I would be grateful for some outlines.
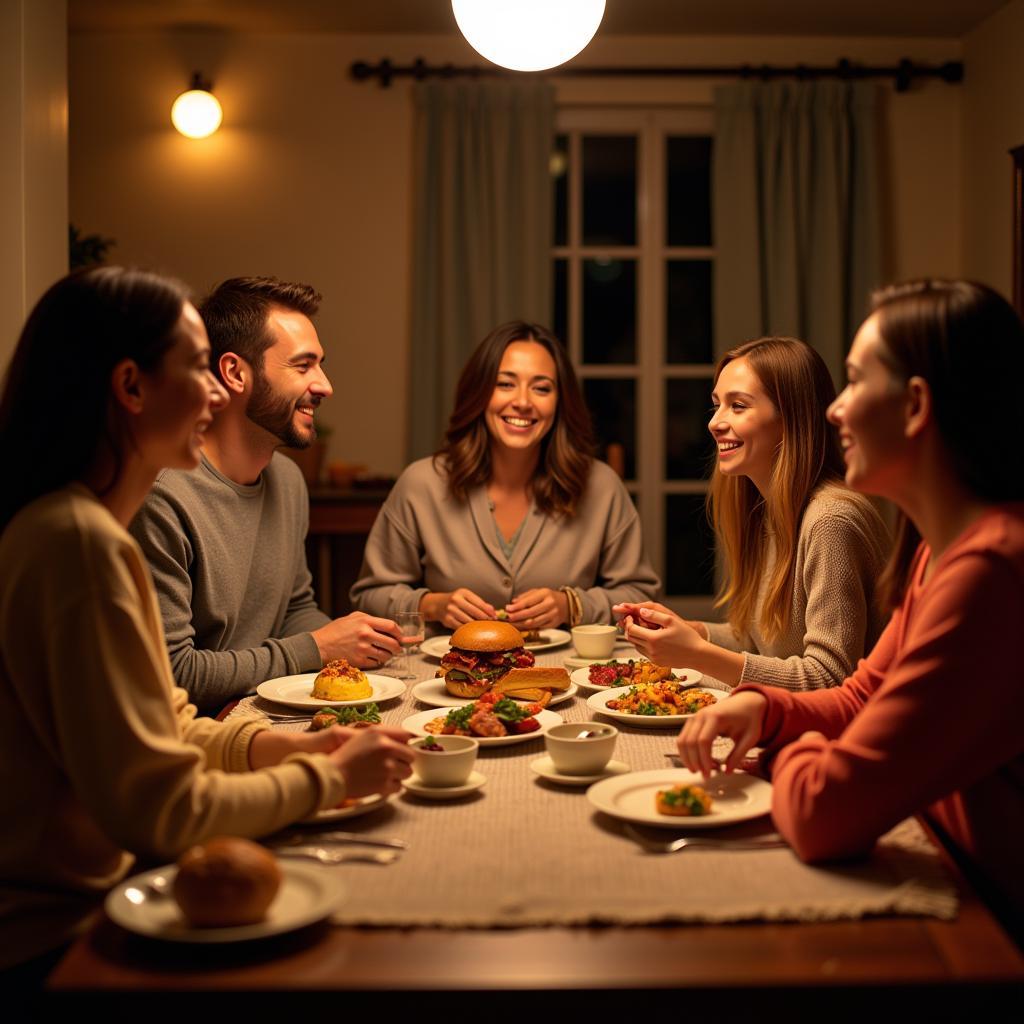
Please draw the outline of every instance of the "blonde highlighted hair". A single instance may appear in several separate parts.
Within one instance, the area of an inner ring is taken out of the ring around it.
[[[789,627],[798,536],[803,514],[813,494],[825,485],[836,485],[840,496],[865,509],[868,516],[877,516],[867,500],[844,487],[845,470],[837,433],[826,421],[826,410],[836,395],[834,384],[821,356],[805,343],[789,337],[766,337],[744,343],[726,353],[716,367],[715,386],[724,367],[736,359],[746,359],[781,418],[782,434],[766,495],[762,496],[749,477],[714,473],[708,497],[708,513],[724,557],[725,575],[715,606],[728,606],[728,621],[739,637],[747,635],[753,621],[761,580],[767,576],[767,587],[757,627],[768,641],[779,638]],[[769,536],[774,543],[774,561],[768,565]]]

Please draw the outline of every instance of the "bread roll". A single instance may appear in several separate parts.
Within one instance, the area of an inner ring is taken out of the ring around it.
[[[263,847],[246,839],[234,837],[217,837],[189,849],[180,857],[173,887],[174,897],[189,923],[194,927],[229,927],[253,924],[263,920],[280,886],[282,875],[275,857]]]

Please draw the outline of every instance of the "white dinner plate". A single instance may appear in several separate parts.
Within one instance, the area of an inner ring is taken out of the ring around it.
[[[607,708],[606,704],[610,700],[617,699],[627,694],[632,687],[624,686],[606,690],[592,694],[587,700],[587,706],[594,711],[618,721],[635,727],[658,728],[680,727],[693,714],[675,715],[654,715],[650,716],[628,713]],[[711,693],[720,700],[728,697],[728,692],[707,686],[700,688]]]
[[[737,823],[768,814],[771,809],[772,788],[770,783],[755,776],[740,772],[714,775],[708,783],[700,775],[684,769],[658,769],[609,778],[596,783],[587,790],[586,797],[595,808],[614,817],[639,824],[678,829],[713,828]],[[655,797],[658,790],[667,789],[678,784],[700,785],[712,796],[712,806],[707,815],[685,817],[660,814],[655,808]]]
[[[397,798],[398,794],[396,793],[386,797],[382,794],[377,793],[359,799],[356,803],[347,806],[323,809],[302,820],[302,824],[322,824],[362,815],[378,809]]]
[[[533,772],[545,780],[559,784],[570,786],[588,786],[607,777],[626,774],[630,771],[630,767],[627,763],[616,760],[610,760],[601,772],[589,775],[572,775],[559,772],[550,756],[545,756],[530,763],[530,767]]]
[[[460,698],[448,692],[442,679],[436,678],[419,683],[412,688],[412,694],[418,701],[431,707],[440,708],[458,707],[473,702],[467,698]],[[576,685],[571,684],[567,690],[559,692],[553,692],[548,706],[553,706],[569,700],[578,692]]]
[[[290,707],[319,709],[325,707],[361,706],[373,702],[379,703],[399,696],[407,689],[404,683],[391,677],[366,673],[372,690],[370,696],[354,700],[334,701],[317,699],[310,696],[317,673],[306,673],[267,680],[257,686],[257,694],[267,700]]]
[[[106,896],[105,907],[107,914],[116,924],[139,935],[175,942],[196,943],[225,943],[261,938],[294,930],[324,919],[334,912],[345,895],[345,889],[336,874],[315,866],[282,860],[278,861],[283,875],[280,889],[263,921],[251,925],[223,928],[194,928],[187,923],[173,897],[166,895],[153,895],[146,886],[150,878],[161,875],[172,881],[177,872],[176,864],[157,868],[132,877],[119,884]]]
[[[589,679],[589,665],[585,667],[579,667],[570,674],[570,680],[585,692],[607,692],[610,688],[591,683]],[[702,673],[696,670],[687,668],[672,668],[672,672],[678,680],[686,684],[698,683],[702,681],[704,677]],[[604,659],[590,664],[606,664],[610,661],[614,660],[620,663],[628,663],[629,659]],[[634,662],[640,659],[634,658]]]
[[[549,729],[563,721],[560,714],[544,709],[535,716],[541,728],[532,732],[498,737],[474,737],[482,747],[489,746],[502,746],[525,742],[539,738]],[[426,724],[436,718],[444,717],[443,709],[429,709],[406,718],[401,724],[403,728],[417,736],[433,735],[425,729]]]
[[[567,645],[571,640],[571,635],[568,631],[553,628],[541,630],[541,641],[528,643],[523,646],[532,653],[556,648]],[[420,651],[427,656],[440,660],[450,649],[450,634],[428,638],[420,644]]]
[[[417,797],[424,799],[439,801],[455,799],[468,795],[482,788],[486,783],[486,777],[481,773],[475,770],[470,773],[465,783],[457,786],[432,786],[425,783],[415,774],[404,780],[402,784],[407,791]]]

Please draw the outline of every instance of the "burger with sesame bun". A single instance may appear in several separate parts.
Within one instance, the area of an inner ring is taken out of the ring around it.
[[[476,699],[493,689],[511,697],[547,703],[553,690],[565,690],[570,685],[565,669],[536,668],[533,654],[524,650],[522,633],[507,622],[479,620],[463,624],[451,637],[449,651],[442,659],[438,674],[444,678],[447,691],[455,696]]]

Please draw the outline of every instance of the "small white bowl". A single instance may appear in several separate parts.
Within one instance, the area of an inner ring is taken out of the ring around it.
[[[544,738],[548,754],[557,771],[563,774],[585,776],[596,775],[604,771],[614,751],[619,731],[613,726],[606,723],[591,721],[583,722],[565,723],[554,727],[546,732]]]
[[[611,657],[618,635],[617,626],[604,624],[591,624],[573,627],[571,631],[574,647],[580,656],[586,658],[603,659]]]
[[[415,752],[414,771],[422,785],[434,787],[456,787],[465,785],[472,771],[479,747],[477,739],[456,735],[435,735],[414,740],[410,743]],[[432,752],[419,750],[426,743],[435,743],[443,747],[444,751]]]

